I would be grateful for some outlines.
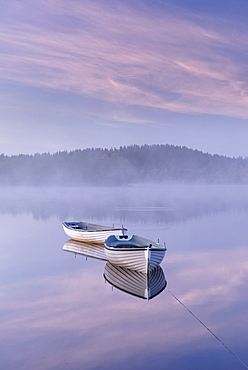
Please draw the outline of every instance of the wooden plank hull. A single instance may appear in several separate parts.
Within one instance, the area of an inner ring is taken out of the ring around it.
[[[103,243],[110,236],[114,234],[121,234],[125,233],[126,229],[122,228],[114,228],[98,225],[86,223],[78,222],[63,222],[62,225],[65,232],[70,238],[77,241],[86,242],[92,242]]]
[[[113,249],[111,250],[105,247],[105,253],[108,261],[115,265],[121,266],[121,267],[134,270],[139,271],[143,273],[146,273],[154,268],[159,265],[162,261],[165,255],[165,250],[153,250],[148,248],[144,249],[136,250],[131,250],[125,249],[121,250]]]
[[[123,267],[113,265],[109,262],[105,265],[104,276],[105,280],[113,286],[127,293],[135,296],[141,298],[149,300],[153,298],[162,292],[165,288],[167,284],[164,274],[163,269],[159,266],[155,267],[152,271],[147,274],[138,271],[122,268]]]
[[[103,243],[90,243],[75,241],[71,239],[64,244],[63,249],[65,251],[83,255],[87,257],[98,259],[102,260],[107,261]]]
[[[162,261],[165,255],[166,247],[142,237],[137,235],[112,235],[104,242],[106,257],[112,264],[120,266],[124,268],[131,269],[145,273],[159,265]]]

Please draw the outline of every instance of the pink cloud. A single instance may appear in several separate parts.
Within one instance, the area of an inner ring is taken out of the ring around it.
[[[152,11],[152,16],[144,11],[139,13],[123,4],[119,4],[112,8],[100,1],[94,3],[87,1],[82,4],[74,1],[69,5],[62,0],[58,0],[49,4],[45,1],[39,1],[40,10],[44,17],[43,23],[32,21],[20,22],[0,26],[0,35],[4,49],[0,57],[0,72],[1,78],[29,85],[73,92],[83,96],[88,96],[116,104],[132,105],[157,108],[182,113],[200,113],[219,114],[247,118],[247,101],[248,103],[246,63],[240,59],[245,57],[247,42],[239,32],[227,36],[227,24],[218,25],[218,19],[213,19],[211,26],[203,24],[199,26],[199,19],[192,15],[185,18],[168,13],[159,14]],[[71,24],[63,25],[64,17],[74,17],[78,25]],[[57,14],[56,22],[53,27],[48,23],[47,14],[52,17]],[[25,7],[19,6],[19,12],[25,12]],[[238,52],[241,56],[239,61],[235,56]],[[26,5],[33,6],[27,0]],[[222,52],[228,50],[227,54]]]

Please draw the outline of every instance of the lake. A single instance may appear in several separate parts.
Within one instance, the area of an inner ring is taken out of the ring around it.
[[[231,185],[221,186],[167,184],[104,188],[2,188],[0,196],[1,241],[0,366],[1,370],[48,369],[54,370],[105,369],[231,369],[248,369],[248,296],[247,292],[248,268],[248,187]],[[92,258],[65,250],[68,239],[62,228],[61,222],[79,220],[101,224],[127,227],[130,234],[137,234],[167,245],[167,251],[161,266],[166,285],[156,296],[149,300],[141,298],[113,286],[104,278],[107,261]]]

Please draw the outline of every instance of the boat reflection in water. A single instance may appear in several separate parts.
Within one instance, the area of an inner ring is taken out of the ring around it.
[[[151,270],[147,273],[143,273],[138,271],[124,268],[107,262],[105,266],[104,277],[107,282],[113,286],[127,293],[135,296],[141,298],[149,300],[160,294],[165,288],[167,284],[163,270],[160,265]]]
[[[76,254],[80,254],[85,256],[102,260],[107,261],[106,254],[105,256],[104,244],[98,243],[93,243],[81,242],[70,239],[64,244],[63,249],[65,251],[71,252]]]
[[[104,271],[104,277],[107,282],[113,286],[127,293],[144,299],[149,300],[160,294],[165,288],[167,284],[163,270],[160,265],[154,268],[147,273],[145,273],[135,270],[124,268],[120,266],[112,264],[108,261],[105,252],[104,244],[98,243],[91,243],[81,242],[70,239],[63,245],[63,250],[69,252],[82,255],[86,257],[107,261]]]

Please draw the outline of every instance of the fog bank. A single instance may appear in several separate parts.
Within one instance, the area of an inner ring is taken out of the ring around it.
[[[0,197],[0,213],[18,216],[19,214],[30,213],[37,219],[48,219],[56,216],[60,221],[69,220],[85,220],[90,221],[97,220],[111,223],[125,224],[126,219],[144,223],[162,222],[166,223],[184,221],[191,218],[202,217],[216,213],[239,210],[248,211],[248,187],[244,185],[213,185],[164,184],[160,185],[140,185],[124,187],[30,187],[8,187],[1,188]]]

